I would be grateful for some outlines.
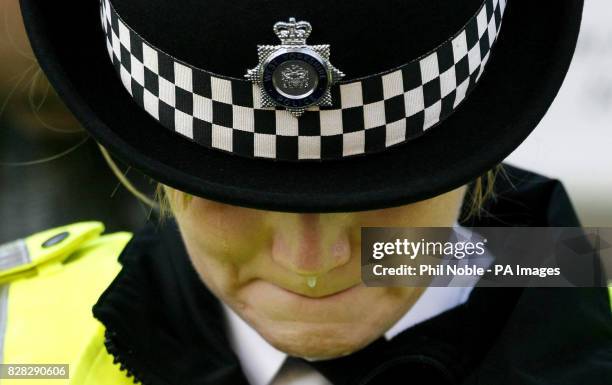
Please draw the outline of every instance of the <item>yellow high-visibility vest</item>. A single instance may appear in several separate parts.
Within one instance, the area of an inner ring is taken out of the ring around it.
[[[100,222],[85,222],[62,227],[36,234],[25,239],[0,246],[0,363],[13,365],[30,364],[68,364],[68,379],[43,380],[39,379],[0,378],[0,385],[40,385],[46,383],[61,385],[125,385],[133,383],[133,379],[128,377],[113,360],[104,345],[104,326],[92,316],[92,307],[122,268],[117,259],[133,234],[128,233],[102,234],[104,227]]]
[[[113,358],[106,350],[104,343],[104,326],[92,316],[92,307],[121,269],[117,259],[132,235],[128,233],[101,235],[105,227],[99,222],[85,222],[43,232],[15,242],[0,246],[0,363],[13,365],[32,364],[68,364],[68,379],[21,379],[13,373],[11,378],[0,378],[0,385],[34,385],[49,384],[84,385],[133,384],[133,380],[113,362]]]

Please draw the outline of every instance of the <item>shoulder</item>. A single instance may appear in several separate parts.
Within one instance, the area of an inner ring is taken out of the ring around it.
[[[503,163],[501,171],[497,174],[494,184],[494,196],[485,203],[480,217],[471,219],[466,225],[475,226],[538,226],[547,227],[580,226],[580,222],[570,198],[563,184],[560,180],[553,178]]]
[[[94,265],[98,263],[104,263],[110,267],[117,264],[117,257],[131,238],[133,234],[125,232],[103,235],[104,225],[99,222],[81,222],[48,230],[11,242],[0,245],[0,284],[45,277],[60,274],[65,274],[69,271],[84,265]]]

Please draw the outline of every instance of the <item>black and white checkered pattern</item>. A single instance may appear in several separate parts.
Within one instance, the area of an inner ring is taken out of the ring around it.
[[[465,28],[431,52],[389,73],[375,75],[356,81],[345,81],[332,87],[333,107],[311,107],[298,119],[282,108],[261,108],[261,89],[249,81],[217,75],[189,65],[155,48],[124,23],[108,0],[101,0],[101,18],[107,41],[107,49],[121,80],[136,102],[165,127],[183,135],[206,147],[227,151],[242,156],[282,160],[335,159],[354,155],[380,151],[418,136],[450,115],[472,90],[482,74],[502,24],[506,0],[485,0],[481,8],[468,22]]]

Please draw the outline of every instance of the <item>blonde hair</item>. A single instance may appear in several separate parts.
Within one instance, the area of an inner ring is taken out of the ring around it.
[[[121,184],[137,198],[149,206],[153,209],[158,211],[160,219],[172,217],[173,212],[177,210],[185,210],[188,206],[193,197],[192,195],[163,184],[158,182],[155,190],[154,197],[150,198],[136,188],[121,171],[104,147],[99,146],[102,153],[105,159]],[[505,173],[503,166],[499,164],[481,176],[475,179],[470,185],[466,193],[469,204],[463,212],[463,218],[460,220],[468,219],[475,216],[479,217],[482,213],[486,202],[491,199],[495,199],[495,194],[494,185],[499,173]]]
[[[505,171],[502,164],[498,164],[492,169],[488,171],[482,176],[479,177],[474,180],[467,192],[469,196],[469,205],[467,209],[464,213],[464,218],[460,218],[460,220],[466,220],[472,217],[481,217],[485,204],[489,200],[496,199],[495,182],[498,177],[498,173],[502,173],[506,177]]]

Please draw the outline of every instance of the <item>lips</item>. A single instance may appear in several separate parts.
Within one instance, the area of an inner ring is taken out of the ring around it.
[[[338,286],[334,289],[324,291],[307,293],[307,290],[297,290],[286,285],[282,286],[263,279],[257,279],[242,288],[239,299],[250,309],[260,317],[281,322],[299,323],[303,325],[319,325],[324,324],[331,320],[335,323],[342,322],[350,322],[356,318],[363,317],[364,304],[371,303],[372,299],[381,293],[372,291],[362,283],[343,286]]]
[[[339,290],[335,291],[327,292],[323,291],[318,293],[315,291],[309,293],[305,291],[298,291],[279,285],[273,284],[280,289],[290,293],[304,298],[311,299],[328,299],[334,297],[338,297],[351,291],[355,289],[360,286],[365,286],[362,282],[354,284]]]

